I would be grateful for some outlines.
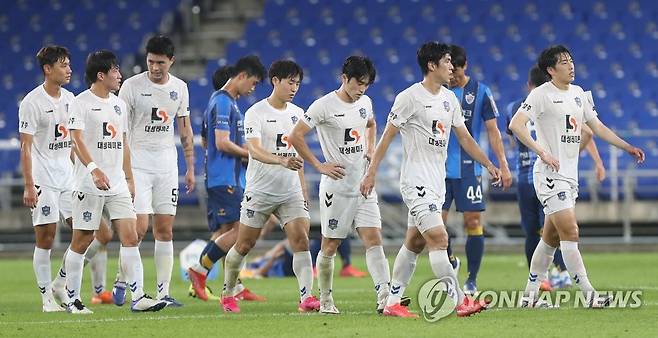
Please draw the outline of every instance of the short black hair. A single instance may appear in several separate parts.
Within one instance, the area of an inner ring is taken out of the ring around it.
[[[240,58],[234,66],[234,73],[232,77],[236,76],[242,72],[246,72],[247,76],[255,76],[261,81],[265,78],[266,74],[266,70],[257,55],[251,55]]]
[[[539,87],[540,86],[546,82],[550,81],[550,77],[543,71],[541,70],[537,64],[535,64],[530,70],[528,76],[528,83],[535,87]]]
[[[113,68],[119,66],[117,58],[111,51],[107,50],[100,50],[89,54],[86,60],[85,73],[85,80],[89,86],[97,81],[97,76],[98,72],[107,73]]]
[[[235,76],[235,67],[228,65],[220,67],[213,73],[212,80],[214,90],[220,90],[228,81],[231,77]]]
[[[450,46],[451,64],[455,67],[463,68],[466,64],[467,60],[466,52],[464,48],[458,45],[452,44]]]
[[[537,61],[538,66],[546,75],[550,77],[550,75],[547,70],[550,67],[555,67],[559,60],[559,56],[566,53],[571,57],[572,55],[568,48],[563,45],[553,45],[543,50],[540,54]]]
[[[303,69],[296,62],[289,60],[279,60],[272,63],[269,70],[269,75],[270,83],[273,84],[272,80],[275,77],[281,80],[285,79],[292,78],[299,76],[300,83],[303,79]]]
[[[362,56],[352,55],[347,58],[344,62],[342,68],[342,74],[346,75],[348,82],[351,78],[355,78],[360,81],[360,80],[368,76],[368,85],[374,83],[376,76],[376,70],[372,61],[366,56]]]
[[[432,41],[424,44],[418,49],[417,54],[417,59],[418,63],[423,75],[425,75],[429,72],[428,63],[430,62],[434,63],[438,65],[440,60],[447,54],[450,54],[451,50],[449,45],[437,42],[438,41]]]
[[[36,55],[37,60],[42,71],[44,71],[44,66],[47,65],[53,66],[57,62],[65,60],[68,57],[70,61],[70,53],[66,47],[55,45],[50,45],[41,48]]]
[[[151,53],[157,55],[166,55],[170,60],[174,55],[175,49],[174,45],[172,41],[169,37],[162,35],[157,35],[150,38],[146,45],[146,53]]]

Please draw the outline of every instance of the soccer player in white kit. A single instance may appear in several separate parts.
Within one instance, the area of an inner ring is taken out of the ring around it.
[[[313,283],[311,254],[309,250],[309,237],[310,217],[308,211],[303,166],[303,162],[289,142],[289,135],[293,128],[303,117],[303,110],[291,102],[299,89],[303,76],[303,69],[293,61],[281,60],[273,63],[270,68],[269,76],[273,89],[271,96],[254,104],[245,114],[245,136],[250,155],[246,175],[246,185],[240,213],[240,223],[236,242],[227,253],[225,263],[224,290],[221,303],[225,312],[240,312],[235,295],[235,287],[245,257],[254,246],[261,233],[262,229],[272,214],[276,215],[288,238],[293,254],[292,267],[299,283],[300,299],[298,309],[301,313],[319,311],[320,301],[311,294]]]
[[[539,299],[539,286],[547,276],[547,269],[558,246],[560,247],[565,264],[575,282],[586,295],[587,306],[594,308],[607,307],[611,301],[611,296],[599,295],[590,282],[578,247],[579,233],[575,212],[575,203],[578,193],[578,161],[583,123],[587,124],[594,134],[611,144],[627,152],[640,163],[644,161],[644,152],[621,139],[598,119],[591,95],[586,94],[581,87],[572,84],[575,78],[575,67],[570,51],[561,44],[544,49],[538,58],[538,65],[552,80],[532,90],[510,122],[510,128],[516,137],[542,159],[535,162],[533,170],[533,181],[538,199],[543,204],[546,217],[541,239],[532,256],[529,275],[523,298],[520,302],[520,307],[552,307],[550,303]],[[537,140],[533,140],[526,126],[530,120],[534,123]]]
[[[385,300],[388,295],[390,276],[389,267],[383,251],[381,235],[381,218],[375,192],[363,198],[359,191],[359,183],[364,175],[369,157],[373,150],[376,136],[376,126],[371,99],[363,94],[375,80],[376,71],[370,59],[362,56],[349,56],[343,64],[341,78],[342,84],[340,88],[327,94],[313,103],[293,130],[290,140],[300,156],[322,174],[320,185],[320,208],[322,239],[321,249],[317,259],[318,282],[320,289],[320,313],[339,314],[332,296],[334,259],[338,246],[355,228],[366,248],[366,262],[377,293],[377,310],[383,310]],[[321,163],[310,149],[304,138],[312,128],[316,128],[324,157],[327,162]]]
[[[134,186],[130,161],[130,154],[126,134],[126,104],[111,92],[119,89],[121,78],[117,60],[112,52],[106,50],[91,53],[86,60],[85,77],[91,88],[76,96],[73,101],[68,125],[76,157],[74,169],[73,202],[73,235],[71,245],[66,258],[67,270],[66,288],[71,301],[67,309],[70,313],[81,314],[93,313],[80,301],[80,292],[84,254],[93,238],[93,231],[98,229],[103,213],[106,213],[117,231],[121,244],[120,257],[132,294],[132,311],[157,311],[166,306],[167,302],[154,300],[143,293],[143,268],[138,246],[138,240],[135,221],[136,217],[132,199],[134,195]]]
[[[126,102],[128,126],[127,132],[130,144],[132,169],[135,183],[135,207],[137,215],[137,230],[140,242],[147,231],[151,215],[153,215],[154,256],[156,272],[157,299],[167,301],[170,306],[179,307],[183,305],[170,295],[169,290],[174,260],[173,237],[172,229],[176,212],[179,190],[177,153],[174,137],[174,122],[176,118],[186,164],[185,185],[188,193],[192,192],[195,186],[193,134],[189,114],[189,97],[186,83],[168,72],[175,60],[173,42],[167,37],[159,35],[149,39],[146,45],[146,60],[148,71],[135,75],[123,82],[118,96]],[[117,303],[122,303],[125,296],[125,282],[118,280],[115,285],[113,294]]]
[[[400,181],[401,195],[409,210],[407,235],[394,263],[390,294],[383,312],[385,315],[403,317],[418,317],[399,303],[414,271],[418,254],[427,246],[430,264],[436,278],[443,279],[448,278],[457,292],[457,314],[462,317],[481,311],[486,304],[471,299],[463,294],[447,254],[448,235],[440,213],[445,196],[445,166],[450,130],[454,130],[461,146],[470,156],[485,167],[497,185],[500,181],[500,170],[493,165],[468,132],[465,125],[460,104],[454,93],[444,86],[449,82],[453,67],[448,45],[435,42],[427,42],[417,50],[417,60],[423,75],[423,81],[415,84],[398,94],[389,115],[387,125],[374,153],[372,160],[360,188],[363,196],[370,196],[373,191],[377,169],[394,137],[400,132],[402,137],[403,153]]]

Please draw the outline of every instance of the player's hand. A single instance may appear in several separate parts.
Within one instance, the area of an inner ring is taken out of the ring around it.
[[[24,205],[30,208],[35,208],[38,202],[38,195],[36,187],[33,185],[26,185],[24,190],[23,201]]]
[[[506,166],[501,168],[501,172],[502,186],[503,190],[506,190],[510,188],[512,184],[513,178],[512,180],[512,175],[508,167]]]
[[[362,195],[366,198],[369,196],[374,188],[375,182],[375,177],[374,175],[366,174],[363,178],[361,183],[360,186],[360,191]]]
[[[100,168],[95,168],[91,173],[93,181],[93,182],[98,189],[103,190],[109,190],[110,186],[108,177],[104,174]],[[134,184],[133,186],[133,194],[134,192]]]
[[[279,157],[279,162],[282,166],[291,170],[296,171],[302,168],[303,166],[303,161],[301,158],[297,157]]]
[[[345,175],[346,173],[343,165],[327,162],[320,164],[320,165],[318,169],[319,172],[324,175],[328,176],[333,179],[335,180],[342,179]]]
[[[134,181],[132,178],[128,178],[127,176],[126,180],[128,187],[129,192],[131,196],[131,198],[134,204],[135,190],[135,186]]]
[[[599,182],[602,182],[606,177],[606,171],[605,167],[601,164],[597,164],[595,167],[595,171],[596,177]]]
[[[501,186],[502,183],[503,185],[501,170],[492,164],[488,164],[486,167],[491,177],[492,185],[497,186]]]
[[[560,165],[558,160],[551,155],[545,151],[540,152],[538,155],[543,162],[556,172],[558,172],[560,168]]]
[[[188,169],[185,175],[185,183],[186,193],[189,194],[194,191],[195,187],[195,174],[193,169]]]
[[[632,146],[630,146],[626,151],[632,156],[636,159],[636,163],[643,163],[645,159],[645,154],[642,150],[642,149]]]

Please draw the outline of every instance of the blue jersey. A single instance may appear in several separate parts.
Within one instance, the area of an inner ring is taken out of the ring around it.
[[[536,153],[531,150],[517,138],[513,137],[516,143],[517,154],[516,169],[518,176],[518,182],[533,185],[533,166],[537,158]],[[514,136],[512,132],[509,128],[509,123],[516,112],[524,101],[526,99],[522,99],[513,102],[508,105],[506,111],[506,116],[507,134]],[[536,139],[536,135],[533,121],[528,121],[527,126],[533,139]]]
[[[462,111],[465,121],[465,125],[475,141],[479,143],[481,131],[484,122],[496,118],[498,113],[491,91],[486,85],[476,80],[470,79],[464,88],[458,87],[451,88],[461,103]],[[471,158],[461,147],[456,137],[452,137],[449,141],[448,148],[448,157],[446,163],[446,178],[453,179],[458,179],[464,177],[480,176],[482,171],[481,165]]]
[[[245,169],[240,158],[230,154],[218,150],[215,144],[215,130],[227,131],[230,132],[230,140],[234,143],[241,146],[244,142],[243,122],[244,118],[237,105],[235,100],[225,90],[220,90],[213,93],[210,98],[208,105],[204,113],[204,124],[202,132],[207,141],[207,147],[205,155],[206,177],[206,184],[207,188],[219,186],[237,186],[244,188]]]

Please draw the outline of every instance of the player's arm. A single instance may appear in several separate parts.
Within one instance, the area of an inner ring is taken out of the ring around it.
[[[497,185],[500,184],[502,179],[501,174],[501,170],[496,167],[493,164],[475,141],[468,131],[465,125],[463,125],[453,127],[453,130],[461,147],[474,159],[485,167],[492,177],[493,184]]]
[[[343,178],[345,174],[344,167],[338,164],[326,162],[324,163],[320,162],[310,149],[305,139],[305,135],[311,130],[310,126],[303,122],[301,123],[296,123],[289,137],[290,142],[301,157],[315,168],[319,173],[326,175],[335,180]]]
[[[373,189],[375,184],[377,169],[384,157],[390,144],[399,132],[399,128],[394,125],[390,122],[388,122],[382,135],[375,149],[371,159],[370,164],[360,186],[360,190],[363,196],[365,197],[369,196]]]
[[[102,170],[94,164],[90,166],[93,160],[83,140],[83,130],[69,128],[75,154],[82,164],[89,169],[94,183],[97,188],[101,190],[110,190],[109,180]]]
[[[374,153],[375,147],[376,137],[377,131],[376,122],[374,117],[370,117],[367,122],[366,127],[366,151],[365,156],[369,162],[372,158],[372,154]]]
[[[126,181],[132,198],[134,199],[135,193],[135,186],[133,178],[131,162],[130,151],[128,141],[127,133],[123,133],[123,169]]]
[[[38,196],[32,173],[32,159],[31,154],[33,139],[33,135],[24,133],[20,133],[20,153],[21,167],[24,180],[24,189],[23,202],[26,207],[35,208],[38,201]]]
[[[305,175],[303,165],[302,167],[299,171],[298,169],[298,174],[300,181],[302,192],[304,199],[304,205],[308,212],[308,201],[309,201],[307,189],[307,185],[305,179]]]
[[[591,129],[595,135],[601,138],[605,141],[627,152],[636,159],[637,163],[641,163],[645,160],[645,155],[643,151],[639,148],[633,146],[628,143],[622,139],[606,126],[595,116],[586,122]]]
[[[262,147],[260,138],[247,138],[247,144],[248,150],[251,157],[263,163],[275,165],[280,165],[291,170],[298,170],[302,168],[303,164],[302,160],[297,157],[285,157],[274,155],[267,151]]]
[[[230,131],[219,130],[215,129],[215,138],[216,140],[215,145],[217,149],[221,151],[232,155],[237,157],[244,158],[248,158],[249,154],[247,150],[231,141],[230,138]]]
[[[501,135],[496,123],[496,118],[485,121],[489,142],[496,157],[500,166],[501,173],[502,183],[503,188],[506,189],[510,187],[512,183],[512,177],[509,168],[507,160],[505,156],[505,152]]]
[[[585,148],[593,160],[595,165],[595,173],[598,181],[600,182],[604,180],[606,176],[606,171],[599,153],[595,142],[593,139],[593,133],[591,129],[585,124],[583,124],[581,132],[581,141],[579,150],[582,152]]]
[[[195,179],[194,164],[195,160],[194,155],[194,149],[193,132],[189,115],[178,117],[178,126],[181,143],[185,159],[186,165],[185,183],[186,185],[186,193],[191,193],[195,187]]]
[[[518,139],[531,150],[537,154],[541,159],[545,163],[557,172],[559,169],[559,161],[552,156],[541,147],[531,136],[526,124],[530,119],[527,115],[519,110],[512,118],[509,127],[517,138]]]

